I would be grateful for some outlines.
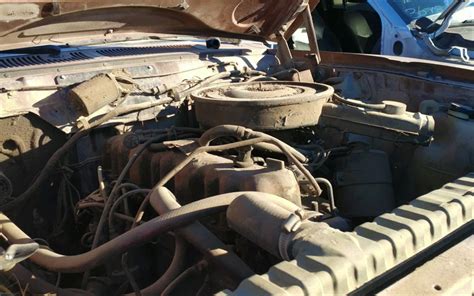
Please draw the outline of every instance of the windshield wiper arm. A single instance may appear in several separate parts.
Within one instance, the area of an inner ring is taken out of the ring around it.
[[[456,53],[460,56],[459,57],[462,61],[467,63],[470,62],[470,58],[469,53],[467,48],[459,46],[451,46],[451,47],[447,49],[443,49],[436,46],[433,41],[428,34],[424,33],[419,33],[419,35],[425,44],[432,53],[439,56],[457,56]]]
[[[88,42],[78,43],[66,43],[66,46],[70,48],[85,46],[99,45],[108,44],[118,43],[132,41],[141,41],[155,39],[153,36],[145,36],[143,37],[138,37],[134,38],[130,37],[111,39],[96,39]]]
[[[451,25],[451,23],[454,13],[456,13],[459,9],[464,7],[470,4],[469,0],[453,0],[453,1],[448,7],[431,25],[435,24],[439,20],[443,19],[443,22],[442,22],[440,27],[436,31],[431,34],[433,39],[434,38],[445,32],[447,28]]]

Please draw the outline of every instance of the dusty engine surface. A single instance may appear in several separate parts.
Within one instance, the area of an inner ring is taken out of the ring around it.
[[[266,165],[264,166],[255,163],[250,155],[237,156],[230,158],[204,152],[195,156],[193,161],[183,168],[169,183],[168,188],[177,196],[180,201],[185,204],[211,196],[225,193],[243,191],[253,191],[269,193],[282,197],[296,204],[301,206],[301,198],[298,183],[293,172],[287,169],[283,161],[275,159],[266,159]],[[128,180],[137,185],[144,188],[150,188],[168,174],[178,165],[186,159],[190,152],[196,149],[199,145],[197,140],[180,140],[165,142],[161,144],[152,145],[139,156],[129,170]],[[134,134],[125,134],[110,139],[105,149],[104,160],[104,169],[109,169],[112,177],[117,177],[131,157],[141,148],[139,143],[136,147],[131,147],[129,138]],[[250,154],[250,151],[245,151],[241,154]]]
[[[245,126],[249,128],[266,131],[271,130],[285,130],[299,128],[306,126],[313,126],[318,123],[322,107],[332,95],[334,91],[332,87],[328,85],[313,83],[269,81],[222,85],[206,88],[194,93],[192,97],[195,103],[197,121],[204,127],[211,127],[223,124],[233,124]]]
[[[50,126],[41,121],[41,119],[30,115],[0,119],[0,128],[2,131],[2,139],[0,143],[0,203],[4,203],[13,197],[21,193],[39,171],[38,167],[43,166],[47,155],[59,148],[64,139],[64,135]],[[11,180],[16,180],[12,185]],[[7,172],[7,176],[6,174],[1,172]]]
[[[435,123],[432,116],[408,111],[405,104],[390,100],[373,103],[344,98],[336,86],[295,79],[295,69],[283,70],[287,80],[281,80],[279,75],[236,66],[235,62],[204,65],[206,79],[188,73],[173,85],[154,81],[168,75],[134,76],[123,69],[100,74],[60,89],[61,98],[70,102],[71,114],[79,114],[74,132],[65,139],[51,131],[53,126],[30,123],[40,128],[24,136],[32,147],[23,147],[15,136],[1,144],[0,157],[11,159],[0,167],[0,230],[3,236],[0,269],[11,273],[40,292],[53,291],[60,295],[281,295],[348,294],[461,228],[472,216],[472,201],[469,196],[474,178],[470,174],[441,189],[417,198],[410,198],[411,204],[402,205],[400,190],[403,154],[420,147],[428,147],[433,138]],[[15,181],[24,169],[20,160],[34,157],[43,167],[26,175],[24,182]],[[56,191],[51,197],[52,203],[38,203],[31,197]],[[28,221],[16,222],[21,208],[28,212]],[[66,143],[58,149],[56,137]],[[57,147],[46,162],[46,153]],[[5,120],[0,125],[13,131]],[[37,146],[43,149],[29,153]]]

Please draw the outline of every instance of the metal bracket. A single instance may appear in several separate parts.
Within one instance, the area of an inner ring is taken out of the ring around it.
[[[309,44],[311,53],[314,54],[316,61],[317,64],[320,64],[321,60],[321,58],[319,48],[317,41],[317,37],[312,17],[311,12],[309,5],[308,4],[303,15],[304,26],[305,26],[308,37]]]
[[[278,49],[277,53],[279,58],[280,58],[282,65],[287,66],[291,65],[292,63],[292,58],[293,58],[289,47],[287,42],[283,35],[284,34],[282,34],[278,36]]]
[[[423,41],[433,54],[440,56],[450,56],[457,57],[454,53],[458,52],[457,53],[459,54],[459,58],[466,63],[470,61],[470,58],[468,50],[466,47],[453,46],[448,49],[443,49],[436,46],[431,38],[428,34],[424,33],[417,34]]]

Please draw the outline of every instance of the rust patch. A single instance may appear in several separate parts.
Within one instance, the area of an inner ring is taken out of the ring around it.
[[[38,5],[29,3],[21,4],[16,3],[14,4],[0,4],[0,21],[8,22],[12,21],[21,20],[27,20],[36,18],[40,16],[40,9]]]

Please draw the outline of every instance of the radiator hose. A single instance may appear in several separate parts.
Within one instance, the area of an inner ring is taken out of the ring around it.
[[[95,249],[89,251],[78,255],[65,256],[48,249],[41,248],[33,255],[28,259],[47,270],[59,272],[70,273],[84,272],[101,264],[113,256],[119,255],[134,247],[142,245],[155,238],[157,235],[171,231],[187,225],[199,219],[225,210],[232,200],[241,195],[256,194],[251,192],[236,193],[219,195],[194,202],[173,210],[142,224],[131,230],[101,245]],[[17,226],[4,214],[0,212],[0,231],[8,240],[11,244],[16,243],[20,244],[34,241]]]
[[[316,251],[322,254],[328,250],[335,249],[354,254],[354,258],[361,252],[357,245],[350,241],[350,236],[337,229],[331,227],[330,225],[340,226],[341,222],[335,219],[318,222],[309,221],[304,211],[293,204],[287,204],[285,200],[270,200],[257,195],[250,196],[241,196],[234,200],[229,206],[226,213],[228,225],[234,230],[260,247],[272,254],[284,260],[289,261],[295,258],[299,255],[303,255],[309,250],[312,252]],[[347,244],[343,244],[332,246],[336,241],[344,242],[349,241]],[[323,241],[321,241],[321,237],[331,238]],[[325,245],[332,245],[326,251]],[[318,249],[318,245],[322,247]],[[344,224],[343,227],[347,228]]]
[[[225,244],[199,222],[196,221],[190,224],[176,230],[175,232],[184,238],[206,256],[212,262],[230,273],[234,279],[236,279],[237,284],[242,280],[254,274],[252,270],[234,253],[227,250]],[[161,215],[164,215],[178,209],[182,208],[172,193],[165,187],[157,187],[151,192],[150,203],[155,210]],[[241,191],[219,195],[221,202],[227,205],[240,196],[264,195],[262,193],[246,192],[244,195]]]

